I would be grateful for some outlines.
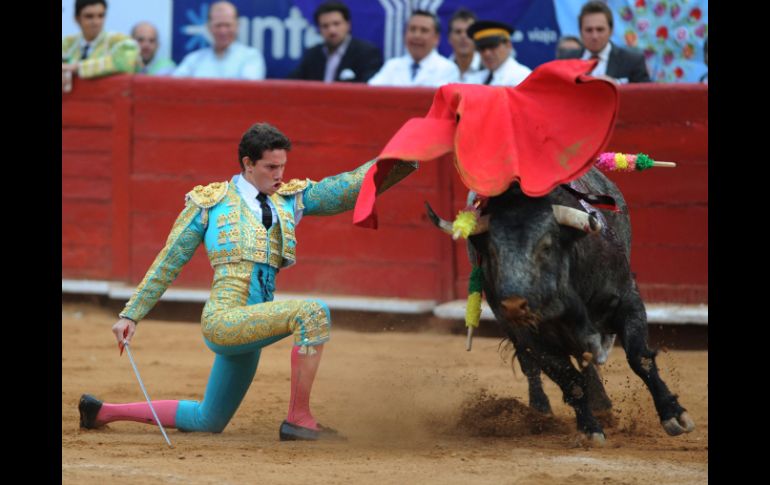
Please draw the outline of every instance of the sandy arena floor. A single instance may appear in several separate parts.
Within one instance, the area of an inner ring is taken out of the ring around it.
[[[296,483],[415,484],[602,484],[703,484],[708,482],[708,351],[666,351],[657,357],[663,378],[695,421],[697,429],[689,435],[668,437],[658,422],[649,392],[627,366],[622,348],[616,347],[602,373],[608,393],[613,400],[615,424],[605,429],[608,444],[603,448],[589,448],[579,443],[572,410],[562,403],[560,390],[547,378],[545,384],[556,418],[540,433],[511,398],[527,403],[527,384],[517,364],[515,376],[510,367],[510,353],[500,352],[498,338],[475,338],[473,351],[465,352],[465,337],[443,333],[358,332],[336,328],[326,350],[313,391],[312,410],[321,423],[337,428],[350,439],[345,442],[279,442],[278,427],[286,414],[290,371],[290,338],[264,349],[256,378],[237,413],[222,434],[168,432],[174,448],[168,448],[158,428],[131,422],[114,423],[99,430],[79,430],[77,404],[80,395],[86,391],[112,403],[144,400],[127,356],[120,357],[110,329],[115,314],[95,305],[64,303],[62,307],[62,483],[158,484],[163,483],[206,484]],[[148,320],[141,322],[131,350],[152,399],[201,399],[214,356],[204,344],[197,324]],[[487,428],[459,425],[463,409],[480,409],[480,404],[508,404],[496,436],[483,436]]]

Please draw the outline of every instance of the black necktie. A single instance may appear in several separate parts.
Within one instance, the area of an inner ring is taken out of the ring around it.
[[[484,83],[485,85],[489,85],[491,82],[493,77],[493,73],[494,72],[490,71],[489,74]]]
[[[272,212],[270,207],[267,201],[267,197],[265,193],[261,193],[257,195],[257,199],[260,203],[260,205],[262,212],[262,222],[266,229],[270,228],[272,224]]]
[[[413,64],[411,66],[411,78],[413,81],[420,67],[419,63],[415,62],[413,62]]]
[[[84,48],[83,51],[81,58],[81,60],[83,60],[87,59],[88,54],[90,47],[90,43],[87,43]]]

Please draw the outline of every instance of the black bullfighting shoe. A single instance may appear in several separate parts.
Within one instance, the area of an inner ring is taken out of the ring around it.
[[[99,400],[92,396],[87,394],[83,394],[80,399],[79,403],[80,425],[81,428],[92,429],[97,428],[96,418],[98,413],[101,408],[103,403]]]
[[[279,430],[279,436],[281,441],[305,440],[307,441],[326,440],[337,440],[342,441],[347,439],[336,430],[318,424],[318,430],[315,430],[290,423],[283,420]]]

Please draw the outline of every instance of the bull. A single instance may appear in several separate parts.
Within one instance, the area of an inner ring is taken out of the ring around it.
[[[513,344],[522,369],[528,379],[530,407],[544,413],[551,413],[550,403],[542,388],[541,371],[559,386],[565,402],[574,409],[578,429],[597,445],[605,442],[605,432],[593,412],[611,409],[611,404],[594,365],[604,363],[617,335],[620,339],[631,368],[643,381],[651,393],[662,427],[671,436],[693,431],[695,424],[661,378],[655,360],[657,352],[649,349],[646,310],[630,268],[631,228],[627,206],[619,189],[597,169],[593,168],[568,186],[559,186],[543,197],[527,197],[515,181],[504,193],[488,199],[474,233],[468,237],[468,252],[473,263],[479,261],[483,272],[483,290],[497,321]],[[598,211],[578,196],[584,193],[605,194],[614,198],[618,211]],[[451,234],[451,224],[440,219],[426,203],[429,217],[436,226]]]

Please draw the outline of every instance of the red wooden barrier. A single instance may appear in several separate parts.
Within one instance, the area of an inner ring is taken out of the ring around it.
[[[318,179],[353,168],[376,156],[393,133],[409,118],[426,115],[433,97],[433,89],[372,88],[367,86],[290,81],[251,82],[120,76],[78,83],[62,102],[62,264],[63,277],[138,282],[161,247],[187,193],[194,185],[230,179],[238,170],[237,145],[243,132],[254,122],[267,121],[281,128],[293,141],[285,177]],[[609,150],[630,152],[643,151],[657,159],[677,161],[680,168],[612,176],[626,195],[635,229],[632,262],[645,297],[654,301],[707,302],[708,125],[706,88],[700,86],[650,84],[621,87],[621,110]],[[452,217],[464,204],[466,191],[448,159],[426,164],[378,200],[380,229],[375,231],[352,227],[350,213],[325,218],[306,217],[298,229],[298,266],[281,273],[279,288],[283,291],[448,300],[465,296],[469,269],[463,243],[454,243],[427,223],[422,202],[426,200],[445,217]],[[208,287],[212,272],[202,249],[180,275],[177,286]]]

